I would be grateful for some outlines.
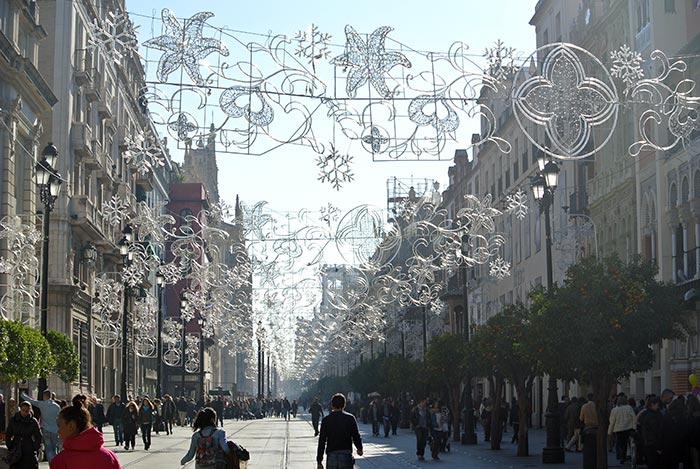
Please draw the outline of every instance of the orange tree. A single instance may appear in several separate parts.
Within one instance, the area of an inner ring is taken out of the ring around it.
[[[599,412],[598,449],[598,468],[608,467],[605,440],[609,413],[607,403],[616,383],[634,372],[643,372],[651,368],[654,356],[652,347],[665,339],[679,337],[687,320],[688,311],[681,303],[680,296],[672,285],[658,281],[656,266],[637,257],[626,263],[614,256],[600,261],[590,257],[570,267],[561,286],[555,285],[550,293],[540,289],[532,293],[533,305],[533,332],[530,337],[537,343],[536,348],[544,371],[562,379],[582,381],[591,385]]]
[[[463,380],[475,370],[476,360],[473,352],[474,348],[466,343],[462,335],[448,334],[443,334],[432,339],[425,357],[426,372],[430,379],[439,386],[438,391],[446,391],[453,424],[453,435],[454,441],[459,441],[460,437],[460,399]]]
[[[530,338],[532,331],[531,310],[521,302],[504,306],[502,311],[488,319],[485,324],[477,327],[472,342],[479,353],[482,371],[491,380],[493,406],[491,428],[491,449],[500,449],[502,427],[501,423],[507,416],[501,414],[501,402],[505,381],[510,381],[516,389],[519,403],[519,418],[522,423],[519,428],[518,456],[529,456],[528,429],[527,424],[531,400],[532,384],[539,371],[539,363],[533,351],[533,344]]]

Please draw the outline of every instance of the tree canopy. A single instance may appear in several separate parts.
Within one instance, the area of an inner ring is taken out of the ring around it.
[[[26,326],[19,322],[0,320],[0,337],[4,337],[0,342],[5,342],[4,362],[0,354],[0,381],[11,382],[32,378],[51,370],[55,363],[48,342],[38,330]]]
[[[46,335],[54,361],[54,366],[49,370],[58,376],[64,382],[69,383],[77,380],[79,375],[80,367],[80,361],[79,356],[74,344],[67,335],[57,331],[49,330]]]

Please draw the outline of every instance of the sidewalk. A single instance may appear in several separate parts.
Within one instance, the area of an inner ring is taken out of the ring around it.
[[[542,453],[546,440],[546,433],[544,429],[529,429],[529,457],[516,457],[517,444],[511,444],[512,430],[504,434],[500,450],[491,450],[490,443],[483,441],[483,432],[478,433],[479,441],[477,445],[463,445],[459,442],[450,441],[452,451],[445,453],[439,453],[440,461],[431,461],[429,451],[426,447],[425,461],[418,461],[416,455],[416,442],[414,433],[408,429],[398,429],[397,435],[384,438],[382,429],[379,437],[372,436],[371,424],[365,424],[359,423],[360,429],[364,444],[366,448],[365,455],[379,452],[394,451],[392,459],[401,458],[404,462],[403,467],[423,467],[433,464],[440,464],[443,468],[454,467],[464,467],[468,465],[469,469],[502,467],[509,468],[525,467],[532,468],[582,468],[582,453],[575,453],[565,452],[565,464],[542,464]],[[609,467],[622,467],[612,451],[608,458]],[[361,456],[357,461],[356,467],[361,468],[375,467],[375,464],[365,464]]]

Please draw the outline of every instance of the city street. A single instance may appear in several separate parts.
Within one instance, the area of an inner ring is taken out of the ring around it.
[[[415,456],[415,440],[413,432],[407,429],[399,429],[398,435],[387,438],[371,436],[371,426],[359,424],[364,444],[364,456],[356,458],[356,469],[381,468],[417,468],[437,466],[447,469],[468,467],[472,469],[528,467],[581,468],[581,453],[566,453],[566,465],[542,465],[541,452],[545,438],[544,430],[532,430],[530,434],[530,448],[532,456],[524,458],[515,457],[515,444],[510,444],[511,432],[505,434],[501,451],[491,451],[487,443],[481,442],[476,446],[465,446],[453,442],[451,453],[440,454],[440,461],[431,461],[427,451],[425,461],[418,461]],[[228,437],[241,444],[250,451],[251,457],[248,467],[252,469],[304,469],[315,468],[316,441],[308,414],[302,414],[289,422],[276,418],[248,421],[225,420],[224,426]],[[121,447],[115,448],[111,427],[104,427],[108,448],[115,450],[124,469],[171,469],[180,467],[179,462],[188,449],[191,432],[189,428],[176,428],[173,435],[153,435],[153,443],[150,451],[146,452],[141,441],[137,438],[137,451],[126,451]],[[609,453],[609,467],[620,467],[613,454]],[[194,469],[194,460],[183,467]],[[48,468],[48,463],[42,463],[39,467]]]

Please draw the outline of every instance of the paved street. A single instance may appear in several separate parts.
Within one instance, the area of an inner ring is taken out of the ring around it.
[[[452,443],[452,452],[440,455],[441,461],[431,461],[428,452],[426,461],[419,462],[415,456],[415,439],[411,430],[399,429],[399,434],[388,438],[371,436],[371,426],[359,424],[366,450],[363,456],[357,458],[355,467],[359,469],[382,468],[424,468],[428,467],[484,469],[489,468],[541,467],[556,468],[578,468],[582,467],[581,454],[566,453],[566,465],[541,465],[541,451],[545,437],[543,430],[532,430],[530,437],[531,456],[526,458],[515,458],[515,445],[510,444],[511,433],[504,434],[503,450],[496,452],[490,450],[487,443],[481,442],[476,446],[464,446],[458,443]],[[288,422],[275,418],[251,421],[225,421],[227,436],[245,446],[251,453],[250,469],[306,469],[315,468],[316,440],[307,414],[303,414]],[[137,451],[127,451],[120,447],[115,448],[111,427],[104,427],[109,449],[115,450],[124,469],[170,469],[181,467],[178,463],[188,448],[191,431],[187,428],[177,428],[171,436],[153,434],[153,444],[150,451],[146,452],[141,441],[137,439]],[[619,463],[614,459],[614,454],[610,452],[609,467],[619,467]],[[194,469],[194,462],[190,462],[185,468]],[[48,468],[48,463],[42,463],[41,468]]]

